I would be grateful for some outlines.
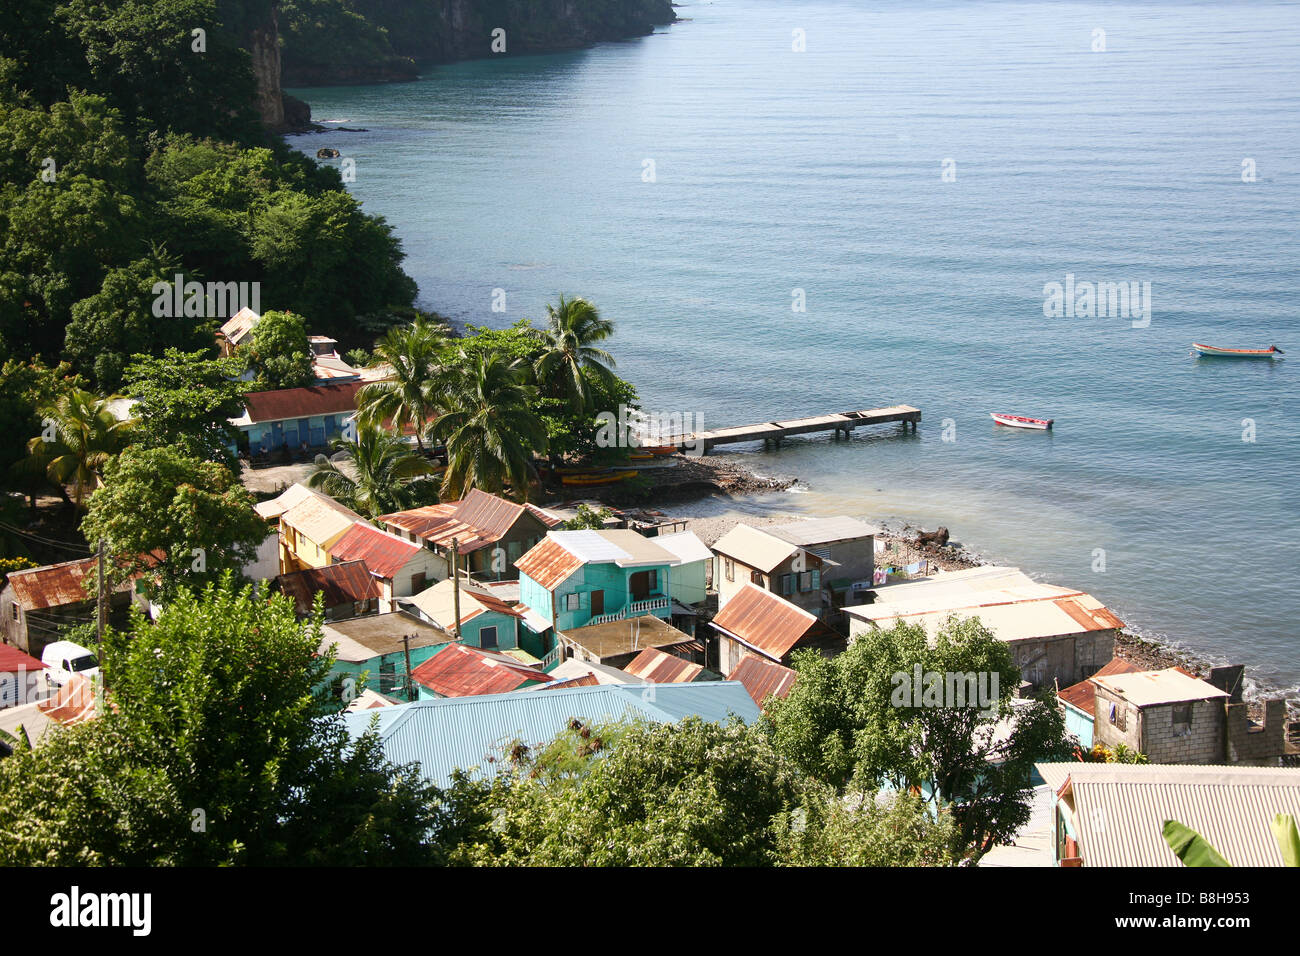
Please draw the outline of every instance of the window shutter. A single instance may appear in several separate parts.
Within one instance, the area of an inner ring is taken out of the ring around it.
[[[820,570],[813,570],[811,573],[811,590],[815,591],[819,591],[821,586],[820,583]]]

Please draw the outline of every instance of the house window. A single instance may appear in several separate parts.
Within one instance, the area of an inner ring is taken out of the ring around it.
[[[757,570],[751,571],[751,582],[760,586],[764,586],[764,576],[762,572]]]
[[[11,606],[12,619],[15,621],[19,621],[19,608],[16,603]]]
[[[1109,716],[1111,724],[1115,726],[1121,731],[1126,731],[1126,711],[1123,705],[1112,703],[1110,706]]]
[[[793,592],[794,580],[794,575],[790,574],[783,574],[780,579],[781,585],[780,593],[787,596]]]
[[[412,594],[419,594],[426,586],[427,580],[426,573],[422,572],[412,575],[411,583]]]
[[[480,642],[480,646],[485,649],[497,648],[498,644],[497,626],[487,626],[480,629],[479,634]]]
[[[1185,735],[1190,734],[1193,714],[1193,704],[1189,702],[1174,705],[1172,709],[1172,730],[1177,735]]]
[[[726,558],[724,561],[724,567],[725,579],[729,582],[734,582],[734,564],[731,558]]]
[[[651,570],[647,572],[648,590],[653,591],[658,590],[658,585],[657,570]]]
[[[565,596],[565,609],[569,611],[576,611],[581,609],[581,594],[575,592]]]
[[[816,570],[813,571],[803,572],[799,575],[799,591],[804,592],[820,590],[820,572]]]

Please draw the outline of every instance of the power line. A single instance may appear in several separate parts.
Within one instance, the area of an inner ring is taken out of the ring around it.
[[[54,540],[0,521],[0,527],[9,531],[48,545],[75,550],[83,551],[88,555],[96,553],[83,544]]]

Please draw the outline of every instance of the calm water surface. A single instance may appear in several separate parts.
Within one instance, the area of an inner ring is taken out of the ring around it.
[[[1255,675],[1300,693],[1300,597],[1295,586],[1300,448],[1295,419],[1300,352],[1300,6],[1295,3],[887,3],[722,0],[681,5],[682,21],[651,37],[577,53],[440,66],[413,84],[298,91],[320,120],[369,130],[295,138],[303,150],[333,145],[357,163],[353,194],[397,227],[424,305],[462,322],[497,325],[540,315],[559,292],[588,295],[619,327],[612,349],[650,411],[691,411],[712,427],[907,402],[925,416],[915,437],[886,428],[845,441],[796,440],[778,452],[730,451],[760,473],[798,475],[800,491],[756,499],[742,506],[949,526],[955,538],[987,556],[1098,594],[1138,631],[1249,665]],[[1124,316],[1045,318],[1044,283],[1076,280],[1151,282],[1151,323],[1140,329]],[[1290,361],[1236,364],[1190,358],[1189,342],[1290,349]],[[1054,433],[1017,432],[992,425],[989,410],[1055,418]],[[492,312],[493,289],[505,289],[507,312]],[[792,52],[793,30],[805,31],[807,51]],[[1254,160],[1257,180],[1243,183],[1243,160]],[[806,296],[806,312],[792,311],[793,289]]]

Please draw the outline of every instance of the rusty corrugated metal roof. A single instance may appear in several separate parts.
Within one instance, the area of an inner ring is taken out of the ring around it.
[[[549,682],[553,679],[541,670],[528,667],[502,655],[495,655],[461,644],[449,644],[413,670],[412,675],[415,681],[444,697],[461,697],[503,693],[514,690],[529,682]]]
[[[797,677],[796,671],[754,654],[746,653],[741,659],[727,679],[740,682],[760,708],[769,696],[783,698],[787,696]]]
[[[74,674],[59,690],[54,697],[38,702],[38,709],[48,718],[69,726],[81,723],[93,719],[97,716],[96,694],[94,684],[82,674]]]
[[[325,384],[299,388],[252,392],[243,396],[249,422],[254,423],[313,417],[355,411],[356,407],[356,393],[365,384],[362,380],[332,384]]]
[[[358,521],[328,549],[331,560],[337,562],[364,561],[371,574],[381,579],[390,580],[421,550],[420,546],[377,528],[364,521]]]
[[[625,671],[650,683],[686,683],[694,681],[703,671],[702,666],[655,648],[646,648],[629,663],[623,667]]]
[[[1122,621],[1108,609],[1103,606],[1092,608],[1086,607],[1079,597],[1068,597],[1055,600],[1055,605],[1065,612],[1087,631],[1120,628],[1124,626]]]
[[[462,500],[385,515],[379,519],[443,548],[448,548],[455,537],[459,553],[468,553],[499,541],[509,533],[521,516],[526,514],[540,522],[544,531],[560,523],[560,519],[533,506],[513,502],[473,488]]]
[[[722,608],[711,623],[716,628],[722,629],[775,660],[779,661],[803,638],[820,623],[815,616],[778,596],[751,583],[746,583]]]
[[[345,604],[374,600],[380,598],[380,587],[363,560],[356,560],[281,575],[276,579],[281,592],[293,598],[298,615],[310,614],[316,593],[324,592],[324,607],[329,608]]]
[[[1096,687],[1089,678],[1058,691],[1058,697],[1087,714],[1092,715],[1095,709],[1095,697]],[[1125,659],[1114,657],[1092,676],[1102,677],[1114,674],[1135,673],[1140,672],[1142,668]]]
[[[84,559],[18,571],[10,572],[7,583],[13,588],[15,602],[25,610],[36,610],[69,605],[91,600],[93,596],[83,589],[83,580],[96,577],[97,557]]]
[[[583,563],[581,559],[570,552],[552,538],[548,537],[527,552],[514,563],[520,573],[525,574],[545,589],[551,591],[581,567]]]

